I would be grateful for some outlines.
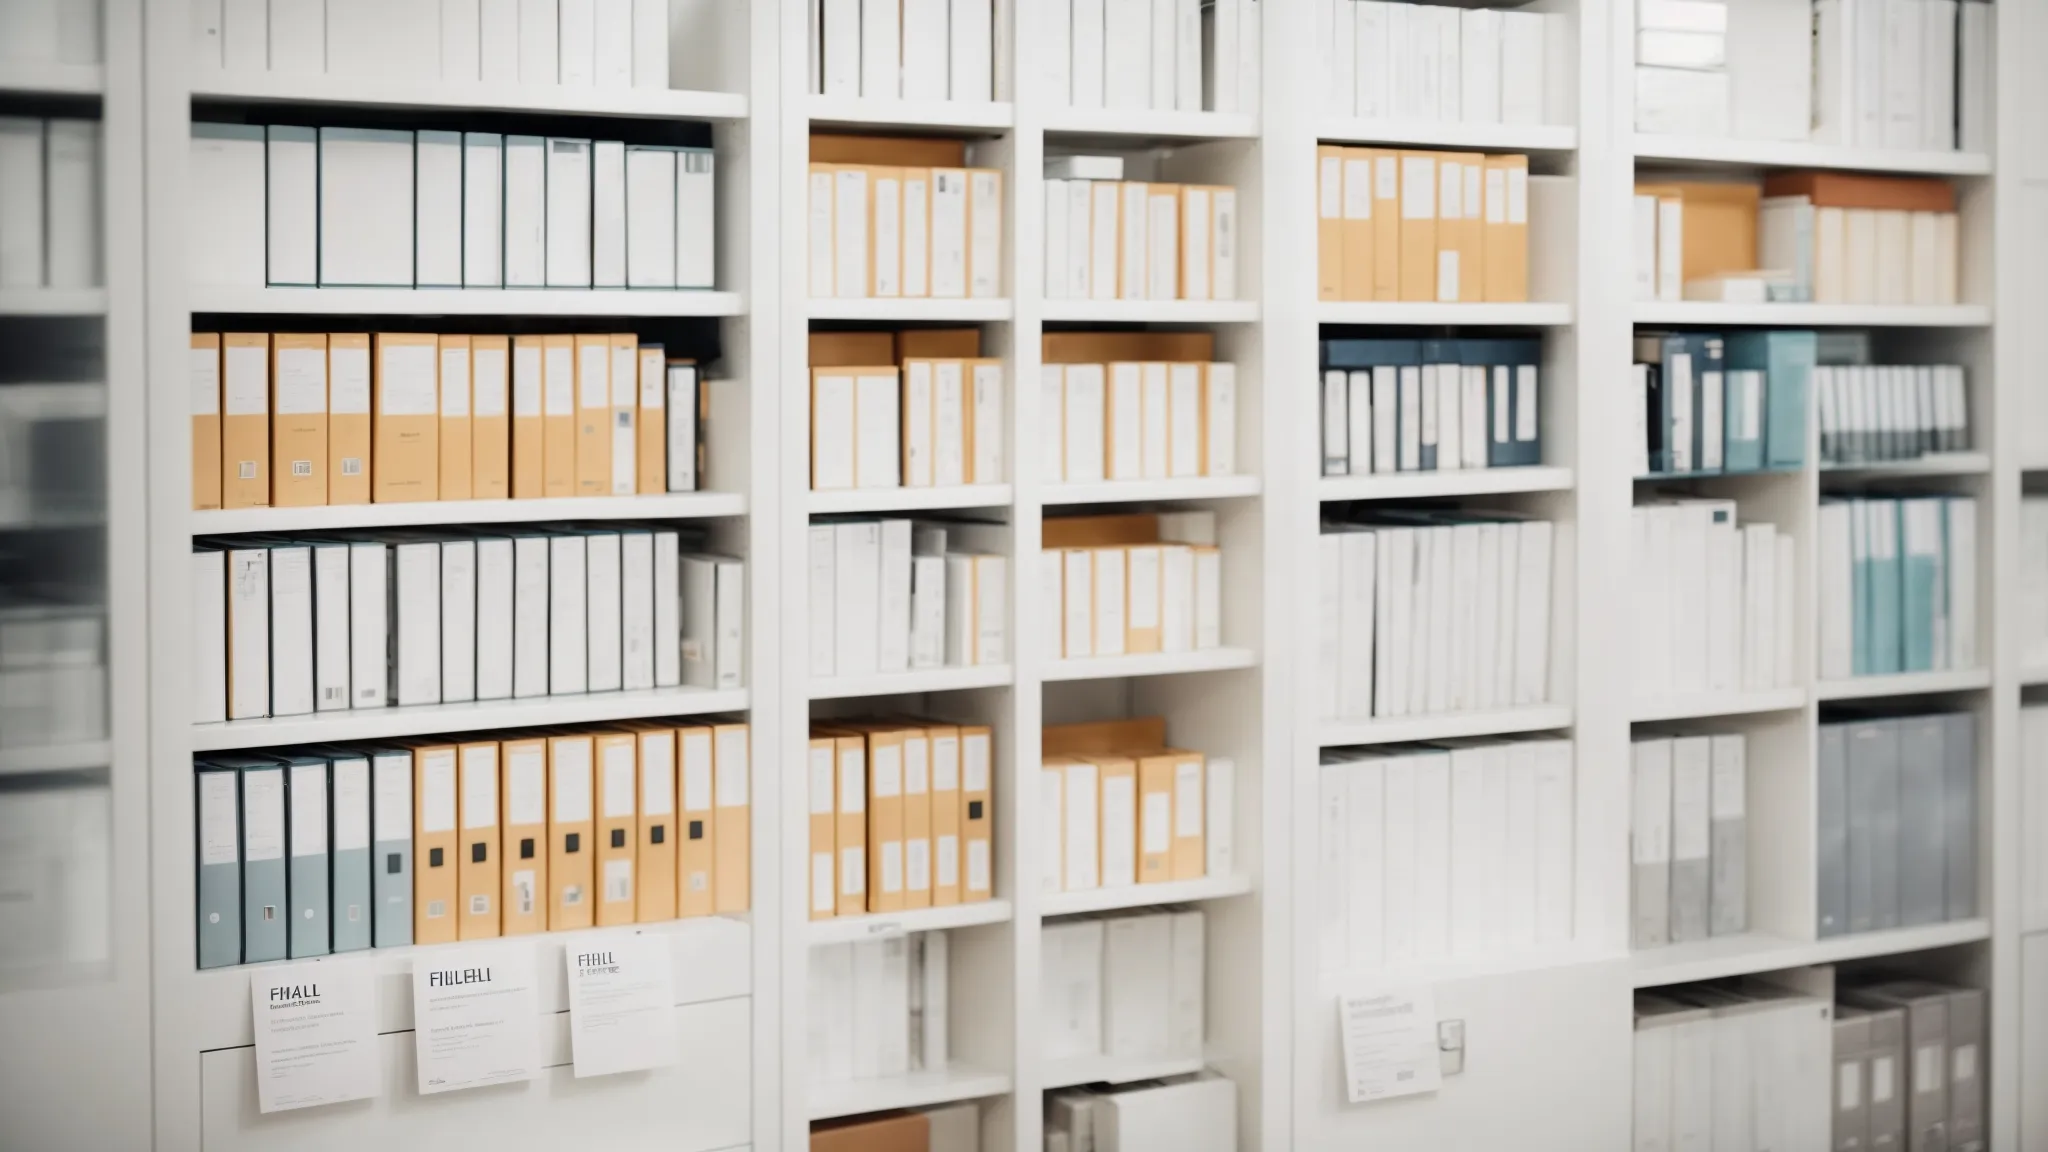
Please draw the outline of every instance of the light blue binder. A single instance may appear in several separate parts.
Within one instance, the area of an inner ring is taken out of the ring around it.
[[[195,856],[197,875],[197,934],[198,965],[201,969],[236,965],[241,962],[243,941],[241,914],[242,884],[239,775],[235,769],[198,761],[194,766],[196,827]]]
[[[1872,547],[1869,565],[1871,618],[1872,624],[1870,674],[1899,673],[1903,668],[1901,623],[1903,607],[1899,512],[1899,502],[1895,500],[1874,500],[1865,505]]]
[[[242,870],[242,962],[251,963],[285,959],[288,951],[287,921],[286,798],[285,768],[269,756],[215,756],[209,763],[238,772],[240,779],[240,831]]]
[[[329,761],[321,755],[295,754],[276,758],[286,769],[288,892],[290,915],[288,954],[294,959],[327,955],[331,949],[329,820]]]
[[[374,946],[379,948],[411,945],[413,938],[413,756],[409,749],[376,749],[372,754],[372,890],[374,905],[372,916]]]
[[[1808,331],[1738,332],[1727,337],[1727,362],[1730,369],[1758,369],[1765,372],[1766,409],[1763,425],[1765,443],[1762,467],[1774,470],[1803,468],[1807,444],[1808,394],[1812,373],[1818,359],[1818,334]]]
[[[329,809],[332,947],[336,953],[371,948],[373,904],[371,876],[372,850],[370,838],[371,804],[370,761],[364,754],[346,749],[318,749],[331,760],[331,777]]]
[[[1921,498],[1899,501],[1901,594],[1902,598],[1900,625],[1902,637],[1901,670],[1907,672],[1934,670],[1938,616],[1946,615],[1941,590],[1944,514],[1940,498]]]

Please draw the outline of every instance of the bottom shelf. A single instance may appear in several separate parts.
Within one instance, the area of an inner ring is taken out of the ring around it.
[[[1991,931],[1987,919],[1967,920],[1803,941],[1755,933],[1711,939],[1638,952],[1632,956],[1634,986],[1638,989],[1765,972],[1782,969],[1886,956],[1988,940]]]
[[[1094,1055],[1054,1062],[1047,1067],[1043,1086],[1047,1091],[1076,1085],[1097,1083],[1120,1084],[1197,1073],[1206,1065],[1201,1056],[1139,1059]]]
[[[897,1109],[922,1107],[1006,1094],[1011,1091],[1012,1079],[1009,1073],[988,1071],[956,1063],[940,1070],[914,1072],[898,1076],[810,1085],[807,1114],[812,1121]]]

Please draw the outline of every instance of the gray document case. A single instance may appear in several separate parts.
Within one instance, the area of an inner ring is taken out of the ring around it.
[[[1920,716],[1896,721],[1898,757],[1900,776],[1898,861],[1900,926],[1926,925],[1944,921],[1946,912],[1946,887],[1945,883],[1946,767],[1942,746],[1943,726],[1940,716]]]
[[[1977,914],[1978,806],[1976,737],[1978,721],[1973,713],[1951,713],[1942,715],[1946,792],[1945,808],[1946,892],[1946,918],[1952,921],[1972,918]]]
[[[1851,925],[1852,855],[1850,851],[1848,809],[1849,801],[1846,726],[1839,724],[1823,724],[1818,731],[1817,787],[1817,934],[1824,938],[1848,933]],[[1868,893],[1868,847],[1856,861],[1864,868],[1861,885]]]
[[[372,753],[372,919],[375,947],[411,945],[413,937],[413,755],[408,749],[385,749]]]
[[[202,762],[195,764],[197,880],[197,930],[198,964],[201,969],[237,965],[242,957],[241,896],[241,853],[239,775],[236,769]]]
[[[243,882],[243,963],[255,963],[286,958],[288,950],[287,928],[288,904],[287,898],[285,769],[272,759],[256,757],[229,757],[215,762],[234,767],[240,775]]]
[[[304,754],[279,758],[286,767],[288,883],[290,906],[289,951],[291,958],[322,956],[330,953],[330,865],[328,815],[329,763],[325,757]]]
[[[371,948],[373,941],[372,849],[370,837],[371,765],[367,757],[338,751],[331,762],[330,818],[332,949],[337,953]]]

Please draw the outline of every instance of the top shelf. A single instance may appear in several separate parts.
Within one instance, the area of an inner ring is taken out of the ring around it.
[[[1977,153],[1859,148],[1817,143],[1742,139],[1729,137],[1681,137],[1639,134],[1634,137],[1634,154],[1637,161],[1757,168],[1815,168],[1858,171],[1967,176],[1986,175],[1993,169],[1989,155]]]
[[[346,76],[300,76],[270,73],[244,74],[216,72],[194,78],[193,99],[261,103],[329,105],[365,105],[394,108],[588,115],[656,119],[744,121],[748,113],[746,97],[733,93],[641,88],[607,89],[562,86],[475,84],[437,81],[414,83]]]
[[[1325,143],[1370,145],[1388,144],[1515,151],[1571,151],[1577,148],[1577,133],[1575,127],[1551,125],[1472,124],[1452,122],[1379,120],[1347,118],[1325,118],[1317,124],[1317,138]]]

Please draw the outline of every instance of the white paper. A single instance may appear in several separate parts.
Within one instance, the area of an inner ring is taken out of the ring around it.
[[[377,1096],[379,1076],[375,1024],[375,986],[365,963],[330,961],[253,969],[250,986],[260,1112],[271,1113]]]
[[[1338,1007],[1348,1103],[1357,1104],[1435,1091],[1440,1087],[1441,1075],[1435,1035],[1437,1022],[1431,986],[1399,987],[1340,995]]]
[[[667,938],[627,932],[580,936],[563,950],[569,994],[572,1059],[576,1077],[595,1076],[667,1066],[677,1061],[673,967]]]
[[[534,944],[526,943],[471,945],[437,949],[413,960],[413,984],[418,1090],[422,1095],[534,1079],[539,1073],[540,1058]]]

